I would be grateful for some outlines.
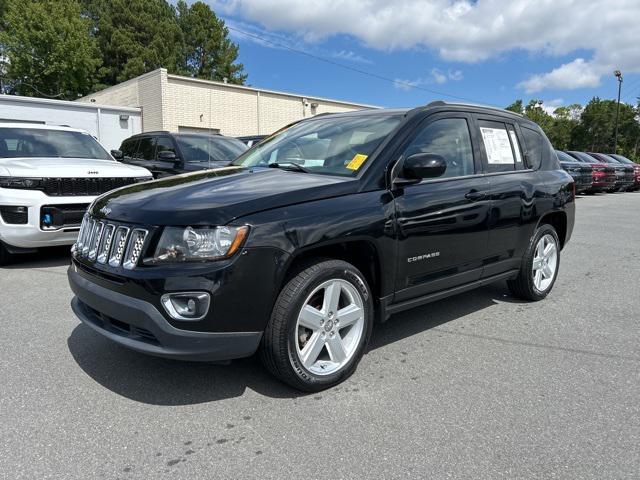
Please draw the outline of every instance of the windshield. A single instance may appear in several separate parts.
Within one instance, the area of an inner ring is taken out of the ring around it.
[[[631,160],[623,156],[616,154],[609,154],[609,156],[614,158],[620,162],[622,163],[629,164],[633,164],[635,163]]]
[[[237,157],[247,149],[246,145],[237,139],[219,136],[191,135],[177,135],[176,139],[186,163],[217,162],[230,162]]]
[[[587,154],[582,152],[572,151],[570,153],[571,155],[576,157],[581,161],[587,163],[604,163],[589,155]]]
[[[37,157],[92,158],[90,159],[113,160],[97,141],[88,133],[75,131],[21,128],[0,128],[0,158]]]
[[[563,151],[558,151],[557,149],[556,153],[559,160],[559,161],[564,162],[571,162],[575,163],[579,161],[578,160]]]
[[[297,164],[304,167],[304,171],[324,174],[346,176],[355,176],[360,168],[366,164],[367,159],[401,120],[402,115],[372,114],[367,115],[332,117],[321,117],[296,124],[277,133],[256,146],[234,161],[233,164],[248,167],[266,167],[272,164],[278,165]]]

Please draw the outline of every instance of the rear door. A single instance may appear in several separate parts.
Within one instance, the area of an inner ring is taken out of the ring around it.
[[[542,136],[533,130],[524,133],[517,122],[508,118],[478,114],[475,118],[481,144],[483,168],[489,183],[490,202],[489,241],[484,260],[485,269],[482,277],[490,277],[519,267],[521,258],[528,243],[536,217],[535,208],[535,198],[539,176],[537,172],[541,162]]]
[[[430,294],[479,279],[482,271],[482,259],[487,247],[489,202],[486,197],[488,182],[481,173],[480,153],[471,133],[472,120],[469,114],[454,112],[427,116],[400,149],[403,159],[415,153],[433,153],[441,155],[447,163],[447,168],[443,176],[433,179],[424,179],[420,183],[394,189],[398,235],[398,265],[395,302]]]

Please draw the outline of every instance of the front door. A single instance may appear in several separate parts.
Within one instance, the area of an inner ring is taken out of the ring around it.
[[[156,178],[160,178],[183,173],[182,165],[178,156],[177,150],[171,137],[167,136],[157,136],[156,157],[154,163],[154,170],[156,174]],[[175,160],[160,158],[159,154],[164,151],[173,152],[176,156]]]
[[[490,204],[488,197],[488,183],[482,172],[479,149],[471,134],[471,117],[460,112],[427,117],[401,150],[403,159],[415,153],[432,153],[440,155],[446,160],[447,168],[441,177],[423,180],[419,183],[394,190],[397,221],[398,249],[398,265],[395,302],[402,301],[436,292],[478,280],[482,273],[482,261],[488,243],[488,216]]]

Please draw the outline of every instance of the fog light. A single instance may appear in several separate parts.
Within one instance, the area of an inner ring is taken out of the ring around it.
[[[173,319],[187,321],[191,321],[200,320],[205,317],[208,311],[210,303],[210,294],[203,292],[181,292],[179,293],[172,293],[164,294],[161,298],[161,302],[165,310]]]

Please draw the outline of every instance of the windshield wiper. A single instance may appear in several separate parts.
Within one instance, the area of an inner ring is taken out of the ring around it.
[[[268,164],[269,169],[270,168],[279,168],[287,170],[292,170],[305,173],[309,173],[309,170],[298,164],[294,162],[292,162],[274,163],[276,162]]]

